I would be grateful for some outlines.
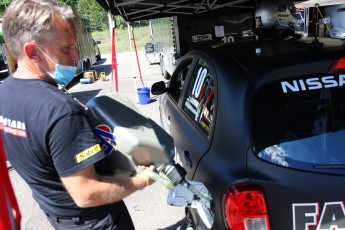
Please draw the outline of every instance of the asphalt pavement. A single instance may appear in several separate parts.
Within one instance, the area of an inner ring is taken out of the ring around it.
[[[126,204],[132,217],[136,230],[178,230],[183,222],[184,216],[184,208],[180,207],[172,207],[167,204],[167,198],[168,190],[163,186],[157,182],[149,187],[135,193],[125,199]],[[129,53],[121,53],[117,54],[118,85],[120,93],[130,99],[143,114],[150,118],[158,124],[160,124],[158,101],[157,96],[150,95],[150,103],[145,105],[140,105],[138,97],[137,88],[144,87],[150,87],[154,82],[164,80],[160,73],[159,65],[150,65],[149,62],[153,63],[157,61],[157,57],[153,56],[148,57],[142,52],[138,52],[139,60],[139,67],[137,62],[135,52]],[[11,166],[12,165],[8,164],[9,173],[19,205],[22,216],[21,230],[51,230],[52,228],[49,224],[45,215],[39,208],[37,204],[32,198],[30,189]],[[98,80],[90,84],[80,84],[77,78],[68,90],[73,94],[78,100],[84,103],[96,96],[104,95],[116,92],[115,87],[115,81],[111,76],[111,57],[104,54],[102,60],[98,61],[93,67],[98,73],[104,72],[107,77],[106,81]]]

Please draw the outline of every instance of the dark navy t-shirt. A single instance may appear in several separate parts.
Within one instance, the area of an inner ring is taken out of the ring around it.
[[[20,79],[9,76],[0,86],[0,130],[2,134],[7,158],[18,173],[28,184],[33,192],[33,196],[44,212],[57,216],[77,216],[93,211],[98,208],[79,208],[72,199],[63,186],[60,177],[65,177],[73,174],[91,165],[105,157],[84,114],[85,110],[70,97],[58,89],[57,85],[38,79]]]

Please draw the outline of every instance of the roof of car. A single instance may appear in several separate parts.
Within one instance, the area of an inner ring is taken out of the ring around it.
[[[296,40],[254,41],[249,41],[215,46],[207,51],[206,52],[212,58],[216,60],[218,56],[222,56],[219,60],[224,60],[224,62],[231,59],[237,63],[245,73],[246,77],[254,81],[260,79],[260,73],[266,73],[275,69],[276,68],[280,68],[302,64],[308,62],[308,60],[317,62],[318,61],[334,59],[338,58],[342,55],[345,56],[345,46],[343,40],[329,39],[319,39],[320,44],[312,44],[312,38],[306,38],[308,39]],[[315,70],[317,71],[317,66],[315,66]]]

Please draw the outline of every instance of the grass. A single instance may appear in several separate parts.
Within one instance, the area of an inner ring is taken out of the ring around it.
[[[111,39],[110,30],[105,30],[107,31],[101,31],[93,32],[92,35],[95,41],[101,41],[101,44],[98,45],[100,49],[102,55],[105,54],[111,54]],[[150,29],[149,25],[144,27],[134,28],[134,34],[136,46],[138,51],[140,51],[144,50],[145,44],[151,41],[150,34]],[[129,39],[128,30],[126,29],[116,29],[115,33],[116,41],[116,52],[118,53],[125,52],[129,52],[130,50],[130,43]],[[131,40],[132,52],[134,48],[133,40]],[[132,31],[131,33],[131,38],[132,36]]]

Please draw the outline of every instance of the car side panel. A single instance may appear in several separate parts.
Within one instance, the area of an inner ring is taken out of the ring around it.
[[[206,152],[208,148],[208,144],[207,140],[201,132],[197,129],[186,115],[180,110],[175,102],[167,95],[163,100],[163,107],[164,113],[163,124],[165,122],[168,128],[170,135],[174,138],[174,142],[176,147],[176,152],[175,161],[180,164],[185,168],[187,172],[186,179],[192,179],[195,170],[198,162],[202,155]]]

